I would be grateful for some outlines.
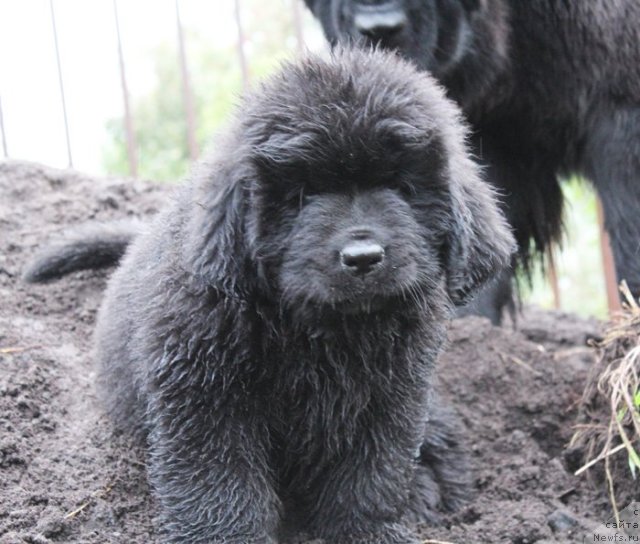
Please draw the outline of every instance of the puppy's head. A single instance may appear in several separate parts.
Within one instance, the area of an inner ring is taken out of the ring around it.
[[[457,98],[468,89],[462,89],[470,79],[477,95],[479,83],[493,78],[506,61],[508,36],[507,27],[507,14],[504,0],[304,0],[320,22],[327,38],[332,44],[349,43],[380,46],[386,49],[398,51],[402,56],[414,62],[419,68],[429,71],[447,84]]]
[[[242,211],[244,244],[266,291],[287,307],[352,314],[362,314],[435,303],[463,303],[509,259],[514,243],[489,187],[480,180],[477,166],[469,158],[464,144],[465,132],[458,111],[433,80],[391,54],[375,51],[339,50],[329,60],[313,57],[288,66],[247,99],[242,115],[236,159],[242,162],[242,173],[227,191],[225,218],[234,218]],[[217,238],[234,243],[219,258],[228,260],[238,251],[239,228]],[[243,197],[232,196],[241,190]]]

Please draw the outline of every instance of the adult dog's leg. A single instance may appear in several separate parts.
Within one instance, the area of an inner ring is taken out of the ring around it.
[[[470,315],[477,315],[488,318],[495,325],[500,325],[503,321],[505,311],[515,322],[515,317],[517,304],[516,299],[517,295],[514,291],[514,274],[512,269],[508,268],[481,290],[471,302],[467,305],[459,308],[456,313],[457,317],[462,317]]]
[[[460,309],[459,315],[472,313],[487,317],[495,324],[499,324],[506,309],[514,317],[517,304],[517,293],[514,287],[516,283],[515,271],[529,271],[537,258],[544,256],[549,247],[560,240],[562,232],[563,197],[555,170],[555,158],[546,156],[532,147],[530,143],[520,141],[517,135],[510,137],[509,127],[497,126],[484,129],[482,139],[476,138],[473,149],[485,167],[485,180],[496,188],[498,200],[515,236],[518,246],[511,268],[505,270],[477,296],[467,309]],[[534,155],[534,160],[523,160]]]
[[[594,183],[602,202],[605,218],[605,226],[610,238],[619,281],[626,280],[635,297],[640,296],[640,107],[620,109],[597,121],[585,149],[584,161],[585,173]]]

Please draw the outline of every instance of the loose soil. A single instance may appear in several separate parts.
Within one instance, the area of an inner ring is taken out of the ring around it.
[[[130,180],[96,178],[22,162],[0,163],[0,543],[157,543],[153,528],[155,507],[146,482],[144,452],[135,448],[125,436],[115,436],[96,401],[90,349],[93,324],[109,272],[78,272],[60,281],[46,285],[26,285],[20,280],[21,271],[39,245],[72,224],[154,213],[171,192],[167,186]],[[526,310],[516,327],[493,328],[486,320],[470,317],[451,324],[450,344],[438,367],[442,389],[455,405],[463,421],[474,471],[475,497],[442,528],[421,528],[425,539],[459,543],[506,543],[581,542],[584,529],[608,519],[611,511],[605,488],[573,474],[577,463],[575,453],[564,450],[572,434],[587,373],[595,357],[586,340],[600,335],[602,324],[563,313]]]

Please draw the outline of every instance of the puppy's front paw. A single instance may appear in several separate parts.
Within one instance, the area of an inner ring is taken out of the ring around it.
[[[421,544],[422,541],[416,536],[415,532],[404,526],[399,524],[390,524],[373,530],[367,533],[353,534],[339,538],[335,540],[327,540],[327,544]]]

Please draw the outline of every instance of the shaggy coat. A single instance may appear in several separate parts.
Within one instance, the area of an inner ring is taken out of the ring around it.
[[[464,144],[466,133],[456,108],[431,79],[389,53],[337,51],[329,61],[314,57],[286,66],[247,99],[226,135],[149,228],[135,239],[110,282],[98,319],[95,341],[100,386],[107,408],[117,425],[146,437],[149,447],[149,476],[160,507],[160,521],[165,541],[173,543],[273,544],[299,531],[333,544],[419,544],[409,522],[437,522],[441,512],[455,508],[467,495],[467,466],[449,411],[432,393],[434,367],[454,305],[464,303],[509,261],[514,242],[488,185],[482,182]],[[75,242],[79,256],[87,256],[91,244]],[[107,239],[118,241],[121,233],[112,231]]]
[[[505,213],[515,232],[519,248],[517,261],[527,270],[532,252],[542,255],[561,235],[563,198],[557,178],[579,174],[592,181],[602,201],[619,279],[626,279],[635,295],[640,296],[640,109],[640,2],[633,0],[306,0],[332,42],[343,40],[378,44],[399,51],[422,69],[431,71],[446,87],[450,96],[462,106],[474,128],[474,151],[488,167],[487,177],[505,196]],[[483,313],[495,316],[495,310],[486,305]],[[496,297],[494,306],[503,304]]]

